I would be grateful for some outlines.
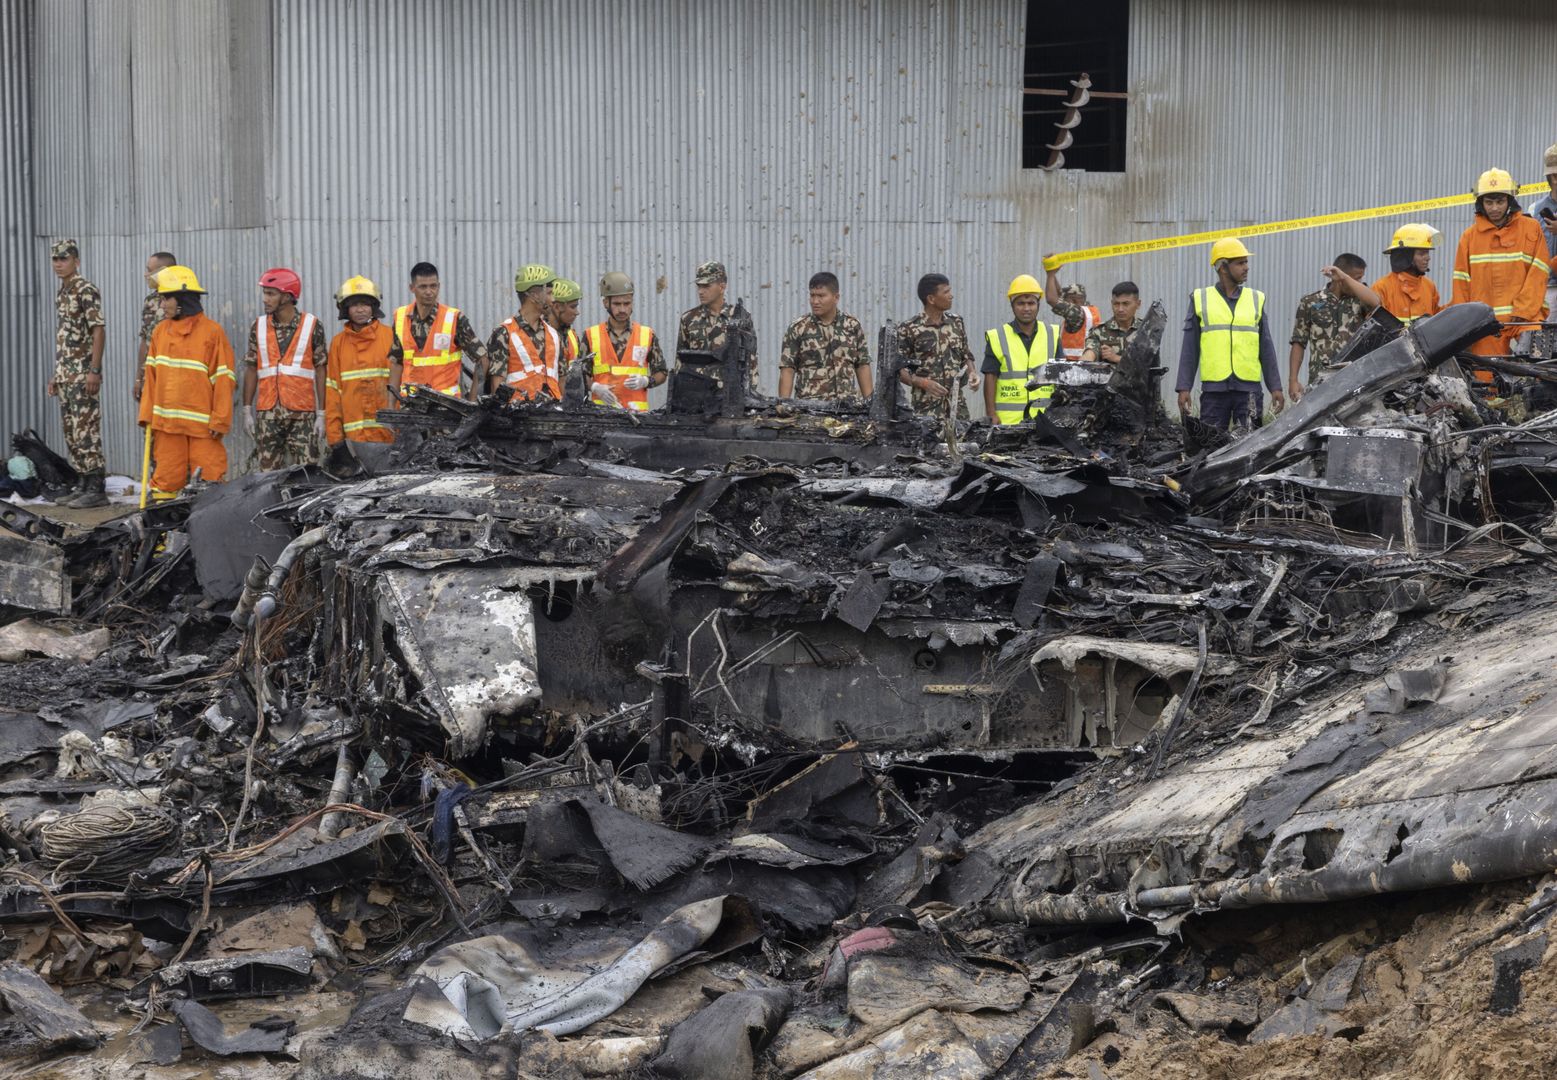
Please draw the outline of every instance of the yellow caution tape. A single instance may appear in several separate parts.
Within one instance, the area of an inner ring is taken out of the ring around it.
[[[1043,264],[1045,271],[1057,269],[1063,265],[1124,255],[1159,251],[1211,243],[1224,238],[1245,238],[1446,208],[1473,203],[1475,195],[1467,193],[1384,206],[1182,235],[1064,252],[1044,257]],[[1543,193],[1549,190],[1548,185],[1543,182],[1520,186],[1517,193],[1522,196]]]

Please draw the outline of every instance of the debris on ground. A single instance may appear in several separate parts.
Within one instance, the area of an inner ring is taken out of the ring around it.
[[[56,1076],[358,1076],[431,1075],[859,1078],[1537,1076],[1557,1074],[1550,951],[1557,674],[1553,411],[1506,409],[1468,390],[1454,357],[1486,329],[1487,310],[1465,304],[1406,328],[1375,318],[1327,378],[1273,424],[1231,442],[1167,422],[1156,399],[1158,309],[1118,370],[1069,369],[1039,420],[1004,428],[899,412],[894,350],[883,349],[872,401],[827,403],[746,398],[741,343],[672,378],[667,409],[635,414],[588,405],[410,394],[381,419],[398,433],[389,460],[257,474],[86,525],[0,506],[0,1033],[8,1066]]]

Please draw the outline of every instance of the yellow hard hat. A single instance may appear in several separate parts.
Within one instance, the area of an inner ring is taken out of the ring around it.
[[[581,285],[573,280],[559,277],[553,281],[553,300],[558,303],[567,303],[581,299],[582,293]]]
[[[1041,299],[1044,294],[1043,289],[1035,277],[1025,273],[1019,275],[1012,280],[1008,289],[1008,299],[1021,295],[1035,295]]]
[[[1230,260],[1249,257],[1250,253],[1241,240],[1234,238],[1225,238],[1215,242],[1212,246],[1210,254],[1210,262],[1212,266],[1225,259]]]
[[[1385,254],[1401,249],[1431,249],[1435,247],[1435,241],[1440,231],[1429,225],[1418,223],[1409,223],[1401,225],[1394,233],[1389,245],[1384,251]]]
[[[543,264],[527,264],[517,271],[514,281],[515,292],[522,294],[533,287],[547,285],[555,281],[557,276],[551,268]]]
[[[167,294],[183,292],[202,294],[207,293],[201,286],[195,274],[190,268],[180,265],[171,265],[160,270],[155,277],[156,286],[158,294]]]
[[[1493,168],[1485,171],[1478,178],[1473,194],[1478,197],[1489,194],[1504,194],[1513,199],[1517,193],[1516,186],[1510,173],[1501,169]]]
[[[354,275],[343,282],[335,294],[335,301],[338,306],[346,300],[355,296],[364,296],[370,298],[380,305],[383,299],[381,291],[375,283],[364,276]]]

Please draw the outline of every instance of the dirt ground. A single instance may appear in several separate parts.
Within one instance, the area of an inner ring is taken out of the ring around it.
[[[1279,1038],[1255,1045],[1239,1034],[1194,1033],[1176,1013],[1157,1004],[1148,1005],[1043,1077],[1130,1080],[1533,1080],[1557,1077],[1557,940],[1546,946],[1537,966],[1522,975],[1523,996],[1510,1016],[1489,1012],[1495,954],[1530,937],[1541,943],[1545,935],[1522,924],[1493,940],[1485,940],[1522,913],[1540,883],[1519,882],[1434,894],[1304,909],[1300,912],[1252,911],[1188,927],[1186,937],[1208,945],[1207,985],[1228,984],[1207,996],[1225,1005],[1256,997],[1262,1018],[1279,1005],[1307,962],[1310,978],[1318,979],[1323,968],[1349,954],[1362,953],[1362,965],[1346,1006],[1335,1018],[1336,1033]]]

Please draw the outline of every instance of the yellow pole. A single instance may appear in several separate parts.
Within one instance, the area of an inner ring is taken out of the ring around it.
[[[152,431],[148,423],[145,429],[145,434],[143,456],[143,464],[141,476],[140,501],[140,508],[144,509],[148,503],[149,490],[148,486],[149,478],[149,469],[151,457]]]

